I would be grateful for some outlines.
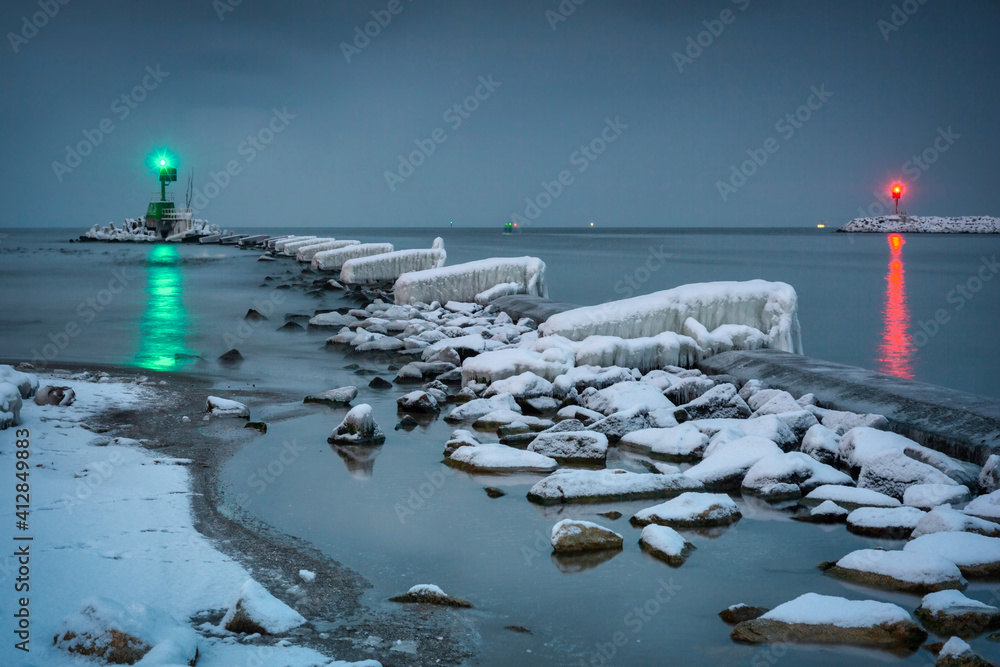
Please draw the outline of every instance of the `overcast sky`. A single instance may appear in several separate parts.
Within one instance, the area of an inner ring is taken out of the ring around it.
[[[152,148],[168,145],[179,157],[179,199],[192,168],[202,217],[229,228],[253,225],[498,226],[514,217],[535,226],[814,226],[819,220],[839,225],[869,208],[896,177],[907,183],[902,205],[912,214],[1000,215],[1000,91],[1000,3],[995,0],[839,0],[835,1],[719,0],[688,2],[585,0],[496,1],[372,0],[361,2],[281,2],[210,0],[180,2],[4,0],[0,24],[6,36],[0,52],[0,175],[4,196],[0,226],[86,226],[141,215],[157,181],[144,162]]]

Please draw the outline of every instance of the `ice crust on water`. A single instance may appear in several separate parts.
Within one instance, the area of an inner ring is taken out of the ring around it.
[[[322,251],[314,255],[311,261],[311,265],[314,269],[330,271],[340,270],[344,263],[351,259],[365,257],[392,252],[395,247],[390,243],[369,243],[365,244],[351,245],[341,248]]]
[[[666,331],[685,335],[684,323],[691,317],[709,331],[724,325],[741,325],[755,328],[766,336],[769,348],[801,354],[802,348],[799,322],[797,316],[797,296],[794,289],[785,283],[753,280],[744,282],[715,282],[684,285],[672,289],[622,300],[570,310],[554,315],[538,328],[542,336],[559,335],[577,341],[596,335],[636,338],[651,337]]]
[[[843,598],[812,593],[806,593],[769,611],[759,618],[793,624],[818,625],[831,625],[844,628],[872,627],[886,623],[890,624],[912,620],[909,613],[895,604],[868,600],[848,600]]]
[[[412,249],[389,252],[367,257],[352,258],[346,261],[341,268],[340,282],[347,284],[361,284],[384,283],[395,281],[404,273],[440,268],[444,266],[447,256],[442,238],[438,237],[434,241],[431,249]]]
[[[474,302],[477,295],[500,284],[515,283],[522,287],[525,294],[542,297],[548,296],[545,278],[545,263],[538,258],[525,256],[516,258],[491,258],[445,267],[405,273],[396,280],[394,287],[395,300],[397,304],[429,303],[436,301],[443,303],[451,301]]]

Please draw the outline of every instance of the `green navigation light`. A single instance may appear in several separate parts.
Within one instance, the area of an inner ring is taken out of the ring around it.
[[[159,371],[170,371],[177,370],[186,363],[189,353],[184,344],[189,328],[183,300],[183,287],[179,253],[175,246],[168,244],[156,244],[151,248],[148,259],[146,292],[148,296],[146,310],[141,319],[139,328],[140,336],[138,352],[132,363],[138,367]]]

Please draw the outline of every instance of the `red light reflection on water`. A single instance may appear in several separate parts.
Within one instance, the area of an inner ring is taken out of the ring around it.
[[[883,329],[882,342],[878,349],[879,370],[887,374],[908,379],[913,379],[913,354],[915,349],[909,330],[910,319],[906,299],[905,272],[902,254],[902,248],[906,241],[900,234],[892,234],[887,237],[891,253],[886,278],[886,290],[883,308]]]

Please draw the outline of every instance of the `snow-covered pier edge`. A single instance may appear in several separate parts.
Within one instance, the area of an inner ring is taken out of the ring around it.
[[[929,216],[910,216],[901,214],[897,215],[866,217],[853,219],[837,230],[838,232],[861,233],[956,233],[995,234],[1000,233],[1000,218],[989,216],[967,216],[951,217]]]

